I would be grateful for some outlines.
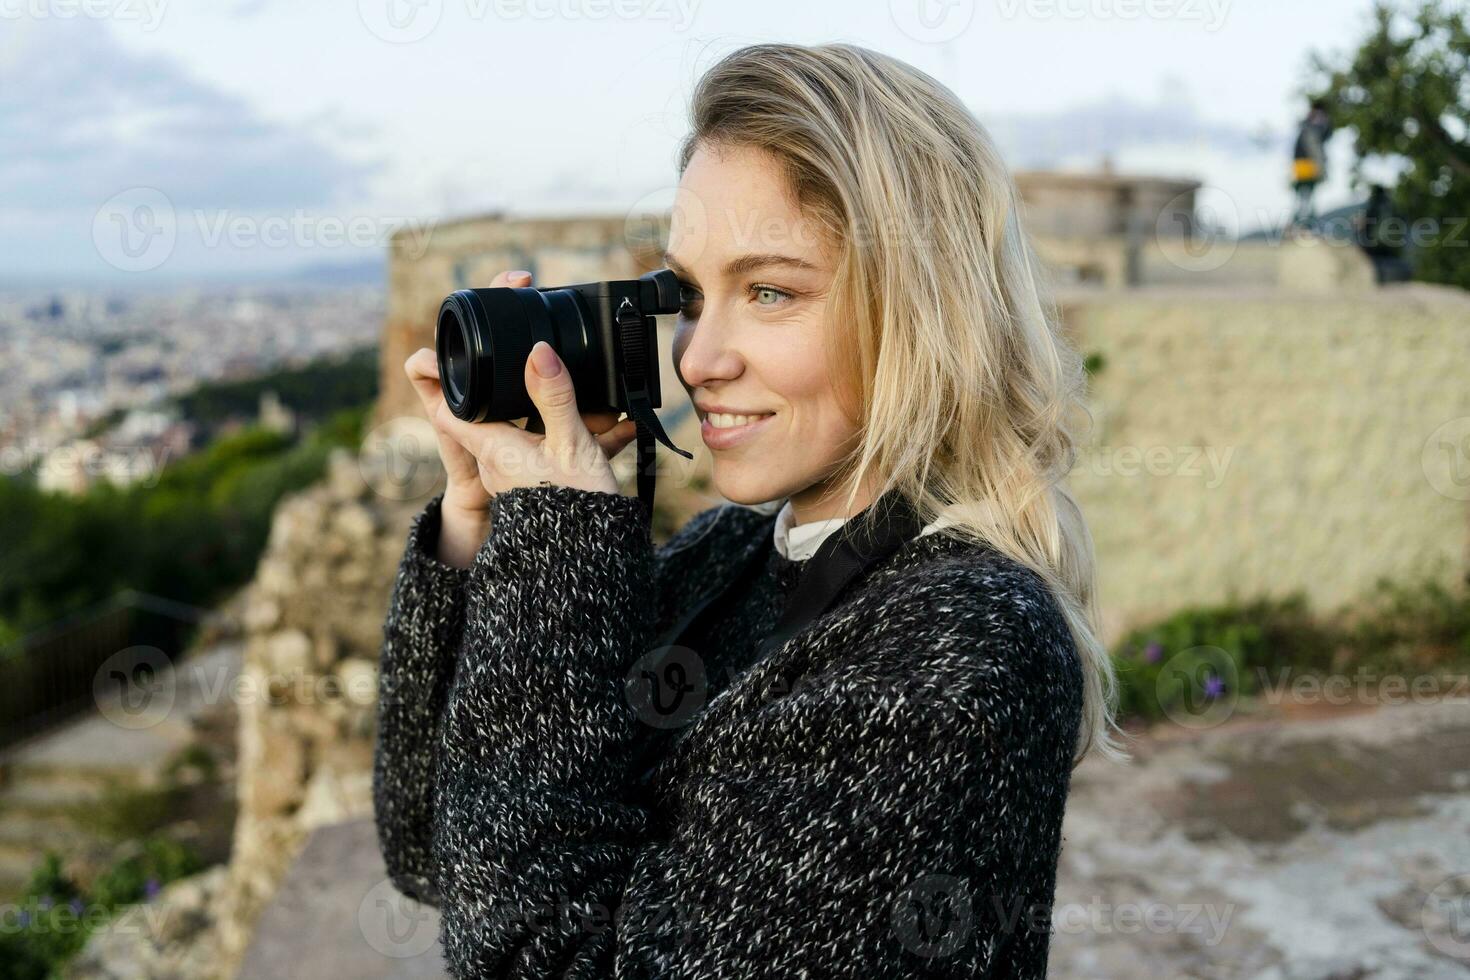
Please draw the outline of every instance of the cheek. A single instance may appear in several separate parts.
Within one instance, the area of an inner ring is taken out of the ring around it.
[[[809,447],[817,445],[828,447],[849,438],[855,428],[845,414],[829,373],[820,344],[813,343],[796,350],[787,349],[781,358],[773,360],[772,385],[789,405],[796,442]]]

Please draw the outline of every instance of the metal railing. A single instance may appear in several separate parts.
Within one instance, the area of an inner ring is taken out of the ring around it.
[[[0,649],[0,747],[4,747],[94,707],[99,684],[98,673],[109,659],[132,648],[155,648],[176,664],[208,610],[129,589],[40,629]]]

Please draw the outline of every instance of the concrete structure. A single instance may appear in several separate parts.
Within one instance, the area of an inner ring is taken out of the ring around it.
[[[1071,239],[1096,239],[1141,234],[1187,235],[1195,230],[1195,195],[1200,185],[1196,180],[1123,176],[1110,173],[1072,173],[1045,171],[1021,171],[1013,175],[1026,207],[1026,224],[1031,233],[1042,238]]]

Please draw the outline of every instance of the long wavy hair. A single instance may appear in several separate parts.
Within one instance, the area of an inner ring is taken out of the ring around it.
[[[1063,334],[1020,217],[1018,191],[990,135],[954,93],[927,74],[893,58],[852,44],[772,44],[749,45],[725,56],[699,78],[692,100],[692,128],[678,155],[681,176],[700,144],[759,148],[775,156],[803,212],[836,244],[837,268],[829,299],[827,356],[854,419],[860,420],[860,436],[834,472],[836,486],[848,486],[847,514],[863,485],[900,492],[926,523],[942,513],[954,522],[946,532],[983,542],[1034,569],[1046,581],[1062,608],[1081,658],[1085,683],[1083,717],[1073,764],[1094,748],[1119,762],[1129,757],[1116,738],[1117,681],[1110,658],[1098,635],[1093,544],[1079,507],[1062,482],[1076,459],[1074,426],[1089,418],[1082,361]]]

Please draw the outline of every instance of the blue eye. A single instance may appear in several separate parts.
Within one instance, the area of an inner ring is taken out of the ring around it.
[[[754,285],[750,288],[757,298],[757,305],[777,305],[780,300],[791,298],[791,294],[775,287],[762,285]],[[763,301],[760,297],[766,297],[771,301]]]

